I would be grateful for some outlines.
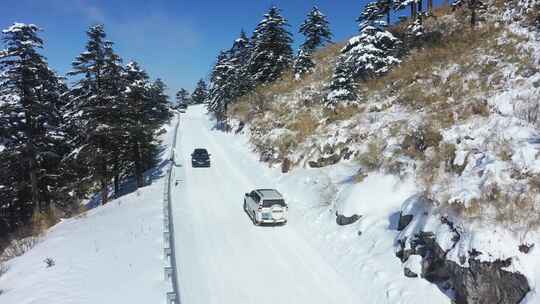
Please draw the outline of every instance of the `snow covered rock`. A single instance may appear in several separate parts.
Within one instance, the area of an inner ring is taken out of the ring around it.
[[[458,250],[465,238],[463,228],[456,225],[445,216],[438,216],[437,212],[429,207],[429,201],[421,197],[414,197],[404,202],[404,210],[401,214],[413,215],[409,224],[404,226],[397,240],[398,248],[396,255],[404,264],[404,275],[408,277],[414,277],[415,272],[428,281],[437,285],[449,295],[453,295],[456,304],[520,303],[531,289],[527,279],[523,274],[510,268],[513,262],[512,258],[487,260],[483,259],[484,254],[473,248],[464,253],[464,249]],[[460,258],[456,261],[454,257],[456,249]]]

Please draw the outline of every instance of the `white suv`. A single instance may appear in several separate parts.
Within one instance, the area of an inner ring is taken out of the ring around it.
[[[272,189],[258,189],[244,195],[244,210],[251,218],[255,225],[268,224],[285,224],[287,221],[287,217],[288,207],[284,200],[282,195],[276,190]]]

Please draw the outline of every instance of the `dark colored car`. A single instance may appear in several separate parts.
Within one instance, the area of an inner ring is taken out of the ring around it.
[[[178,109],[181,113],[185,113],[187,109],[188,105],[183,103],[178,105]]]
[[[196,148],[191,155],[192,157],[192,167],[210,167],[210,155],[206,149],[200,148]]]

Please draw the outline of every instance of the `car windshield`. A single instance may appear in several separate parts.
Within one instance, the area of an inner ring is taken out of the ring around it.
[[[263,207],[270,207],[274,205],[286,206],[286,205],[283,199],[273,199],[271,200],[264,200],[263,203]]]
[[[204,149],[195,149],[194,152],[194,154],[207,154],[207,151]]]

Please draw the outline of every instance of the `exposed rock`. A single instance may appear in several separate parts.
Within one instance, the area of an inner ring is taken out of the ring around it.
[[[355,152],[348,149],[350,148],[345,147],[340,151],[340,155],[342,159],[349,160],[353,154]]]
[[[533,250],[534,244],[520,244],[518,248],[520,252],[527,254],[529,253],[532,248]]]
[[[241,132],[244,128],[245,127],[245,123],[242,121],[240,121],[240,122],[237,129],[235,130],[235,134],[237,134]]]
[[[537,68],[533,66],[527,65],[522,69],[521,74],[523,77],[528,78],[532,76],[538,72],[538,70]]]
[[[291,164],[290,160],[288,158],[284,158],[281,165],[281,171],[282,173],[286,173],[290,170]]]
[[[322,157],[320,158],[316,161],[309,161],[308,163],[311,168],[319,168],[331,165],[338,163],[341,158],[341,156],[337,154],[332,154],[331,156],[327,157]]]
[[[455,297],[455,304],[489,304],[493,303],[518,304],[530,290],[527,280],[523,274],[510,272],[503,269],[511,265],[511,259],[503,260],[497,260],[493,262],[484,262],[475,258],[482,253],[476,250],[471,251],[468,260],[469,267],[462,267],[457,263],[446,258],[447,251],[443,250],[436,241],[433,233],[427,232],[421,232],[410,242],[411,250],[404,250],[405,241],[401,241],[401,258],[412,255],[420,255],[422,259],[422,270],[421,277],[439,286],[443,289],[451,289]]]
[[[355,214],[349,217],[339,214],[336,211],[336,223],[341,226],[348,225],[354,223],[359,219],[361,218],[361,216]]]
[[[412,221],[413,217],[413,215],[412,214],[408,214],[404,215],[403,212],[400,212],[400,213],[397,230],[400,231],[404,230],[407,225]]]
[[[414,278],[418,277],[418,274],[417,274],[411,270],[407,267],[404,267],[404,274],[405,276],[410,278]]]

